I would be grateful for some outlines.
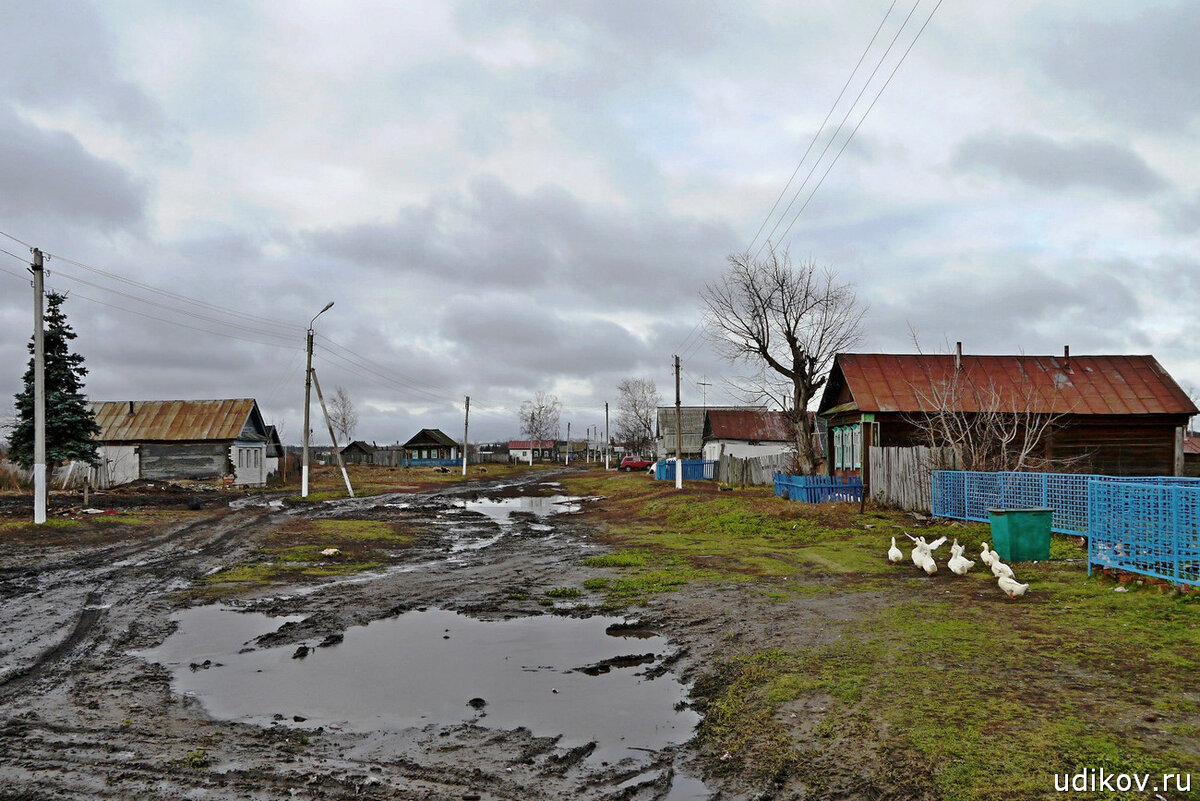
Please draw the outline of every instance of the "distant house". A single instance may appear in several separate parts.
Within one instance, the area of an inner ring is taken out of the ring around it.
[[[164,480],[185,479],[224,479],[235,485],[263,485],[266,481],[268,431],[256,402],[253,398],[219,400],[125,401],[92,402],[88,404],[100,427],[98,454],[101,464],[92,472],[96,486],[109,486],[142,479]]]
[[[762,407],[728,406],[680,406],[680,413],[682,438],[681,443],[682,457],[686,459],[700,458],[702,454],[705,417],[707,411],[719,411],[742,410],[763,411]],[[657,409],[655,436],[655,455],[659,458],[672,457],[676,455],[676,406],[662,406]]]
[[[795,441],[791,420],[786,413],[778,411],[728,410],[709,410],[705,418],[702,453],[705,460],[717,460],[726,455],[742,458],[783,454],[795,451]]]
[[[1184,446],[1184,475],[1188,477],[1200,477],[1200,436],[1190,434],[1185,437]]]
[[[345,464],[374,464],[375,447],[371,444],[364,441],[353,441],[341,450],[342,459]]]
[[[862,473],[869,484],[867,452],[872,445],[901,446],[924,444],[919,422],[939,407],[968,419],[980,413],[980,387],[998,410],[1015,415],[1054,415],[1055,424],[1043,438],[1036,454],[1045,459],[1071,459],[1072,471],[1122,475],[1181,475],[1184,463],[1184,429],[1197,407],[1152,355],[1091,356],[961,355],[901,354],[837,354],[817,413],[828,421],[829,472]],[[972,387],[975,391],[946,391],[957,386]]]
[[[439,429],[423,429],[404,444],[406,456],[409,460],[420,460],[437,459],[446,460],[459,458],[459,446],[455,441]]]
[[[550,460],[556,457],[556,441],[550,440],[531,441],[527,440],[514,440],[508,442],[508,450],[510,459],[517,462],[529,461],[531,449],[534,460]]]

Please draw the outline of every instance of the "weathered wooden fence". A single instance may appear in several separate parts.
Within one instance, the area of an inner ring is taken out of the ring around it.
[[[717,461],[715,477],[718,482],[737,486],[752,485],[769,485],[773,483],[775,473],[786,473],[791,469],[793,458],[791,453],[774,455],[741,458],[730,455],[724,455]]]
[[[869,455],[870,470],[869,479],[871,500],[882,505],[894,506],[911,511],[931,512],[932,507],[931,488],[932,471],[943,469],[958,470],[956,457],[953,450],[948,448],[939,449],[920,446],[908,447],[884,447],[872,446]]]

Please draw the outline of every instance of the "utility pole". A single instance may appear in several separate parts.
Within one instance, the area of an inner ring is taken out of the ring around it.
[[[331,440],[333,450],[342,473],[347,490],[350,497],[355,498],[354,493],[349,480],[347,471],[338,446],[334,430],[324,401],[323,396],[315,370],[311,373],[318,397],[318,398]]]
[[[609,433],[609,406],[608,402],[605,402],[605,441],[604,445],[605,463],[605,470],[609,470],[609,446],[610,442]]]
[[[313,371],[312,364],[314,333],[313,328],[314,320],[333,306],[335,302],[331,301],[311,319],[306,336],[306,346],[307,360],[305,378],[304,426],[303,431],[301,497],[306,498],[308,494],[310,455],[309,451],[310,433],[310,405]]]
[[[470,400],[469,396],[465,396],[464,434],[462,448],[462,474],[465,478],[467,474],[467,448],[469,424],[469,416]]]
[[[43,302],[44,284],[43,255],[39,249],[32,248],[33,260],[32,266],[34,294],[34,461],[33,468],[34,490],[34,524],[46,523],[47,490],[46,459],[45,367],[44,318]]]
[[[702,390],[702,407],[706,409],[706,404],[707,388],[712,385],[710,382],[704,381],[697,382],[697,386],[699,386]]]
[[[676,462],[675,467],[676,489],[682,489],[682,474],[683,470],[682,457],[681,403],[680,396],[680,373],[681,367],[680,358],[677,354],[674,358],[675,381],[676,431]]]
[[[565,465],[569,465],[571,453],[571,424],[568,420],[567,427],[566,450]]]

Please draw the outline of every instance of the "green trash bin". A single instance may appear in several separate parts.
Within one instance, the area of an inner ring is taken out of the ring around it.
[[[1049,557],[1053,510],[1048,508],[1026,509],[989,509],[990,523],[993,541],[993,548],[1004,562],[1046,561]]]

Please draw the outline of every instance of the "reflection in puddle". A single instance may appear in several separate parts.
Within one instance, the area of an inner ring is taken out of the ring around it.
[[[687,741],[699,719],[694,711],[682,708],[687,690],[668,673],[652,679],[644,673],[660,664],[670,647],[665,637],[649,636],[635,642],[605,632],[623,621],[601,617],[578,619],[548,615],[487,622],[443,610],[416,611],[347,630],[341,644],[311,649],[303,659],[294,658],[296,645],[241,652],[253,638],[280,625],[282,620],[205,606],[176,614],[180,628],[159,648],[139,654],[147,660],[160,662],[172,669],[174,690],[196,696],[212,717],[263,724],[302,717],[304,727],[332,726],[359,731],[473,723],[501,730],[525,726],[538,736],[562,734],[564,747],[597,741],[593,759],[618,759],[632,755],[628,749],[658,749]],[[201,671],[189,668],[206,660],[211,664]]]
[[[462,507],[469,511],[480,513],[501,524],[512,523],[511,515],[515,513],[533,514],[540,518],[555,514],[577,512],[581,508],[577,498],[562,495],[550,496],[524,496],[508,498],[495,498],[464,501]]]

